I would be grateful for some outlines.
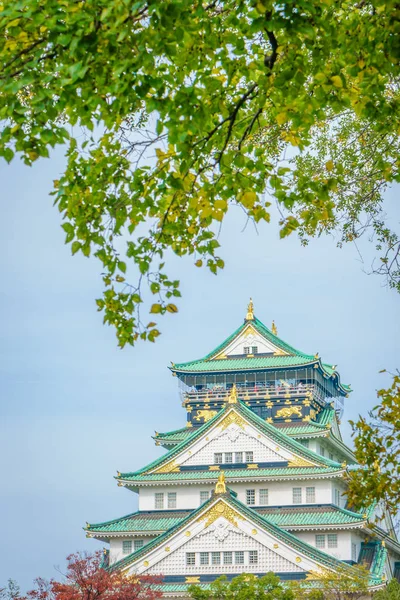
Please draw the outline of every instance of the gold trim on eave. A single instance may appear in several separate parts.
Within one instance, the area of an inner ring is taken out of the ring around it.
[[[296,456],[288,462],[288,467],[306,467],[315,466],[315,464],[303,458],[299,457]]]
[[[179,472],[180,470],[178,465],[177,465],[175,460],[172,460],[155,471],[153,472],[156,473],[166,473]]]

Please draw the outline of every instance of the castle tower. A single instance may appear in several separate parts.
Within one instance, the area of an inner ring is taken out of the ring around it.
[[[361,562],[371,569],[371,587],[377,588],[392,577],[400,575],[400,549],[390,517],[378,506],[350,509],[346,499],[346,477],[349,470],[357,468],[353,451],[343,443],[340,431],[343,402],[350,392],[349,386],[342,384],[335,366],[326,363],[316,354],[304,354],[280,339],[275,322],[270,329],[257,319],[251,300],[244,321],[224,342],[202,359],[171,365],[170,369],[178,380],[182,403],[186,410],[186,425],[173,431],[155,434],[155,443],[168,450],[162,456],[136,472],[118,473],[117,484],[139,495],[139,511],[111,521],[86,525],[86,535],[108,543],[107,567],[129,573],[164,575],[162,587],[165,598],[187,598],[187,588],[192,582],[205,586],[224,573],[230,578],[245,572],[261,575],[273,571],[283,580],[308,579],[323,569],[333,570]]]

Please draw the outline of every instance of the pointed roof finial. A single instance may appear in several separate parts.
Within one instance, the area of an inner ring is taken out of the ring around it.
[[[254,320],[254,307],[253,302],[251,297],[247,308],[246,321]]]
[[[215,494],[225,494],[226,492],[226,488],[225,477],[224,472],[221,472],[218,478],[218,480],[215,487]]]
[[[236,384],[233,384],[233,385],[230,392],[227,397],[227,400],[228,404],[232,404],[237,403],[238,399],[237,389]]]
[[[272,321],[271,330],[273,334],[273,335],[277,336],[278,335],[278,331],[274,320]]]

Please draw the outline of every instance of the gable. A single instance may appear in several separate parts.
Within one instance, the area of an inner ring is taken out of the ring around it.
[[[214,453],[221,452],[240,452],[253,451],[253,464],[268,463],[288,463],[288,466],[314,466],[322,464],[317,457],[313,460],[310,453],[302,448],[298,453],[293,448],[297,443],[289,438],[283,441],[281,434],[279,444],[274,437],[274,428],[269,435],[241,415],[234,405],[229,410],[225,411],[199,436],[185,444],[181,451],[174,454],[173,460],[162,463],[147,472],[150,473],[164,473],[176,471],[183,467],[190,467],[210,465],[214,464]],[[310,454],[310,459],[304,458],[304,453]],[[246,462],[245,457],[242,462]]]
[[[225,495],[217,496],[203,508],[170,533],[164,534],[151,543],[148,551],[144,550],[123,561],[119,568],[130,574],[159,573],[166,575],[180,574],[186,576],[210,571],[210,565],[201,566],[200,552],[205,552],[212,553],[221,553],[221,564],[215,567],[215,573],[250,572],[301,573],[320,570],[322,565],[332,568],[332,563],[336,563],[335,559],[331,558],[285,532],[280,531],[272,524],[264,526],[263,522],[249,514],[249,510],[242,512],[240,503],[227,500]],[[224,552],[244,552],[244,565],[235,564],[235,554],[232,555],[233,564],[224,564]],[[187,564],[187,552],[195,554],[194,564]],[[251,562],[250,553],[257,552],[257,562]]]
[[[258,354],[273,354],[286,355],[287,353],[274,344],[264,336],[252,325],[248,324],[241,333],[232,340],[218,355],[213,358],[217,359],[240,355],[247,353],[252,354],[252,349],[256,346]],[[245,347],[249,349],[246,353]]]

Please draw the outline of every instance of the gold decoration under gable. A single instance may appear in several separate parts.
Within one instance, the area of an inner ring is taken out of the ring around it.
[[[258,469],[258,464],[247,464],[247,468],[250,469]]]
[[[298,417],[302,417],[302,408],[299,406],[292,406],[288,407],[285,407],[277,411],[276,416],[278,418],[280,417],[287,418],[291,417],[293,415],[297,415]]]
[[[310,409],[309,413],[310,419],[315,419],[317,415],[317,413],[314,409]]]
[[[159,468],[154,472],[157,473],[164,473],[179,472],[179,467],[174,459]]]
[[[315,466],[314,464],[301,457],[295,456],[288,463],[288,467],[306,467]]]
[[[237,520],[244,520],[244,518],[235,510],[227,504],[221,499],[206,511],[198,520],[198,522],[206,520],[205,528],[209,527],[215,521],[220,517],[223,517],[236,527],[238,526]]]
[[[234,384],[231,389],[228,395],[227,396],[227,400],[228,404],[233,404],[237,403],[238,399],[238,396],[236,384]]]
[[[143,562],[143,565],[146,567],[150,566],[149,565],[149,563],[147,560]]]
[[[224,472],[221,472],[218,478],[218,480],[215,487],[215,494],[224,494],[226,493],[226,489],[225,478]]]
[[[283,356],[287,354],[282,350],[282,349],[278,348],[274,353],[274,356]]]
[[[223,430],[228,429],[229,425],[234,424],[238,425],[243,430],[246,423],[246,422],[235,410],[231,410],[220,423],[219,425],[222,429]]]
[[[254,320],[254,307],[253,302],[251,297],[247,308],[246,321],[249,321]]]
[[[198,410],[196,411],[197,415],[192,418],[196,421],[201,421],[199,420],[204,419],[204,423],[208,422],[210,420],[216,415],[218,411],[212,410]]]
[[[186,576],[185,579],[185,583],[195,584],[200,583],[200,576]]]

